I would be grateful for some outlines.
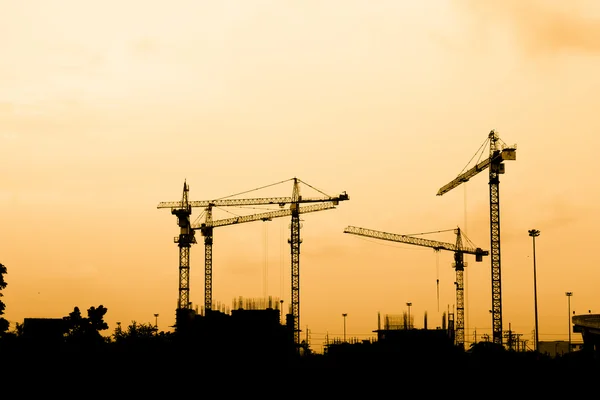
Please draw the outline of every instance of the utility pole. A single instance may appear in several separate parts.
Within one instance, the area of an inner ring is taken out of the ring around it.
[[[569,319],[568,324],[569,331],[568,332],[568,351],[570,354],[571,350],[571,329],[572,331],[571,322],[571,317],[570,304],[570,300],[573,294],[573,292],[567,292],[565,293],[568,299],[568,315]]]
[[[538,319],[537,296],[536,268],[536,257],[535,242],[535,238],[540,235],[540,230],[532,229],[528,231],[530,237],[532,237],[533,245],[533,262],[534,284],[534,302],[535,324],[535,351],[539,353],[539,340]]]
[[[280,323],[283,323],[284,319],[283,318],[284,314],[282,313],[284,313],[283,306],[284,300],[282,299],[280,299]]]
[[[309,329],[307,324],[306,329],[306,340],[305,338],[307,348],[308,350],[309,344]]]

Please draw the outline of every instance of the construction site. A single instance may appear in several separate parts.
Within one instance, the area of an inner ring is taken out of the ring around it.
[[[179,234],[173,238],[179,253],[179,286],[174,328],[177,335],[206,344],[212,349],[226,348],[238,352],[242,349],[256,349],[257,354],[307,354],[312,352],[309,336],[303,337],[300,312],[300,278],[301,214],[334,209],[351,198],[345,191],[333,196],[303,197],[300,192],[301,179],[293,178],[291,196],[276,197],[224,198],[208,200],[191,200],[189,185],[184,182],[180,200],[160,202],[156,208],[167,209],[176,218]],[[467,256],[473,256],[476,264],[489,260],[490,308],[492,335],[481,335],[481,341],[513,351],[522,352],[541,349],[536,330],[533,343],[521,332],[515,332],[503,325],[501,235],[499,178],[505,171],[505,161],[516,161],[516,145],[507,146],[492,129],[480,151],[485,155],[476,164],[439,188],[436,196],[442,196],[484,171],[489,174],[489,250],[473,244],[459,227],[452,229],[456,239],[451,242],[443,242],[412,235],[406,235],[347,225],[343,232],[352,235],[428,248],[438,251],[447,251],[453,254],[455,302],[431,328],[425,311],[422,324],[415,325],[415,316],[410,314],[411,303],[407,303],[408,311],[402,314],[377,314],[377,325],[372,338],[346,338],[346,314],[344,314],[344,337],[326,337],[322,352],[337,357],[360,353],[374,353],[405,354],[417,351],[421,354],[445,355],[468,350],[465,345],[465,294],[464,273]],[[283,217],[290,217],[288,242],[290,251],[290,294],[284,312],[284,299],[275,297],[255,298],[236,298],[227,306],[213,300],[213,230],[218,227],[257,221],[268,221]],[[203,304],[195,306],[190,300],[190,250],[199,241],[204,245]],[[261,205],[276,206],[277,210],[215,220],[214,210],[223,208]],[[596,336],[590,331],[586,339],[596,347]],[[197,208],[201,217],[193,219],[192,215]]]

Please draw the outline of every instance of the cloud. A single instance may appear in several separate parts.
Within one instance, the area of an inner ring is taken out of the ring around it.
[[[542,211],[543,224],[545,228],[562,229],[574,224],[581,219],[580,215],[584,215],[588,212],[584,208],[570,202],[565,198],[561,196],[557,196],[541,204],[540,208]]]
[[[155,54],[158,52],[160,47],[158,41],[152,38],[148,37],[144,37],[135,41],[131,45],[131,50],[134,55],[144,58]]]
[[[63,274],[65,278],[75,279],[88,278],[94,278],[98,276],[99,272],[97,266],[90,264],[80,264],[73,268],[67,269],[62,270]]]
[[[0,102],[0,116],[13,114],[14,108],[14,107],[12,103],[10,102]]]
[[[528,54],[532,55],[552,54],[564,51],[573,51],[581,53],[600,53],[600,16],[599,3],[582,0],[575,0],[568,2],[530,0],[524,1],[514,0],[482,1],[468,0],[456,2],[461,5],[466,5],[469,12],[481,18],[486,25],[492,22],[507,24],[509,28],[515,35],[516,39]],[[597,15],[594,19],[594,11]]]

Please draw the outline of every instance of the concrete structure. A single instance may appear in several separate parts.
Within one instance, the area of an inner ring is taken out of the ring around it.
[[[583,350],[593,351],[596,356],[600,357],[600,314],[593,314],[576,315],[572,316],[573,332],[581,333],[583,340]]]

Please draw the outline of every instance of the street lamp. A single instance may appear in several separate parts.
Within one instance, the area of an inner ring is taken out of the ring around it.
[[[539,339],[538,320],[537,297],[537,292],[536,269],[536,259],[535,242],[535,238],[540,235],[540,230],[532,229],[528,231],[530,237],[532,237],[533,245],[533,256],[534,290],[534,299],[535,321],[535,349],[537,353],[539,350]]]
[[[565,293],[568,299],[568,309],[569,323],[568,328],[569,326],[568,343],[568,352],[571,352],[571,329],[572,331],[571,324],[571,317],[570,304],[570,300],[573,294],[573,292],[567,292]]]
[[[155,328],[158,329],[158,324],[157,322],[159,314],[157,312],[155,315],[154,313],[155,321]]]
[[[408,307],[408,329],[411,329],[411,325],[410,310],[411,305],[412,307],[412,302],[407,302],[406,304]]]
[[[347,313],[343,313],[342,315],[344,319],[343,332],[343,336],[344,344],[346,341],[346,318],[348,314]]]

